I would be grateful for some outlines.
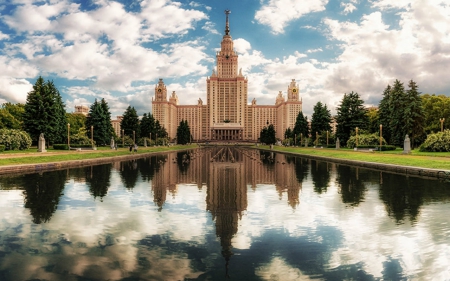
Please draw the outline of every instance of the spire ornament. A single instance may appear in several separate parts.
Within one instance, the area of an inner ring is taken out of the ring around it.
[[[228,15],[232,12],[229,10],[225,10],[226,18],[226,22],[225,35],[229,35],[230,30],[229,28],[229,24]]]

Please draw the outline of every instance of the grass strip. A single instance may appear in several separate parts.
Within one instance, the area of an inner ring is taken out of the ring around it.
[[[439,153],[425,153],[414,151],[410,154],[403,154],[402,151],[371,152],[363,151],[356,151],[348,149],[330,149],[312,148],[288,147],[274,146],[273,151],[287,152],[302,155],[307,155],[318,156],[337,159],[342,159],[378,163],[417,167],[444,170],[450,170],[450,154],[445,152]],[[260,148],[270,149],[267,145]]]
[[[120,156],[126,155],[130,155],[128,148],[122,148],[117,150],[103,149],[92,151],[72,151],[48,150],[49,153],[56,153],[51,155],[46,155],[46,153],[38,153],[35,149],[22,152],[23,153],[12,153],[5,158],[0,158],[0,166],[28,164],[38,164],[55,162],[70,161],[92,159]],[[163,146],[159,147],[155,147],[139,148],[136,154],[151,153],[165,152],[183,150],[197,148],[197,145],[176,145],[168,147]],[[26,152],[26,156],[22,154]],[[4,156],[4,153],[0,154]]]

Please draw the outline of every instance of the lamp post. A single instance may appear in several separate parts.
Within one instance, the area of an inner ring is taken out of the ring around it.
[[[302,139],[303,136],[301,132],[300,136],[301,134],[300,138],[301,136],[300,147],[301,147],[303,142]]]
[[[68,123],[67,126],[67,130],[68,136],[67,134],[68,140],[68,146],[70,149],[70,123]]]
[[[318,133],[316,130],[316,146],[318,146]]]
[[[358,127],[356,127],[356,148],[358,145]]]
[[[135,132],[133,129],[133,144],[137,143],[135,141]]]
[[[94,147],[93,142],[93,126],[91,126],[91,146]]]
[[[380,124],[380,151],[381,153],[382,139],[382,124]]]
[[[296,146],[296,134],[294,134],[294,146]]]
[[[329,132],[327,129],[327,148],[329,144]]]
[[[440,118],[441,128],[441,132],[443,132],[443,124],[445,120],[445,118]]]
[[[152,136],[151,138],[152,134],[150,131],[150,145],[152,141]]]
[[[122,147],[126,147],[124,145],[124,131],[122,128]]]

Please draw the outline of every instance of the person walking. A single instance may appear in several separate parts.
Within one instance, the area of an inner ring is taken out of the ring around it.
[[[130,143],[129,148],[130,153],[132,153],[132,151],[133,147]]]

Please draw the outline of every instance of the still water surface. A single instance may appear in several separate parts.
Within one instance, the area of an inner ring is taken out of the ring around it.
[[[450,184],[442,181],[411,177],[311,160],[286,155],[239,148],[223,148],[219,147],[160,155],[138,160],[37,174],[0,177],[0,280],[311,280],[450,280]]]

